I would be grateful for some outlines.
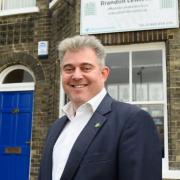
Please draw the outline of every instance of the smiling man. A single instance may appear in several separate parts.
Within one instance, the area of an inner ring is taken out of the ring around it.
[[[83,47],[82,49],[70,51],[69,49],[64,55],[64,56],[62,64],[62,76],[63,86],[66,93],[69,98],[72,102],[75,108],[77,108],[81,105],[88,101],[96,95],[103,89],[104,85],[104,83],[108,77],[109,71],[108,67],[104,66],[102,65],[104,64],[98,64],[97,58],[96,54],[94,50],[88,47]]]
[[[153,120],[149,114],[135,106],[113,100],[106,91],[105,84],[109,74],[109,68],[104,65],[105,55],[105,51],[103,46],[98,39],[93,36],[76,36],[62,41],[59,46],[59,56],[61,63],[61,71],[63,87],[70,101],[63,107],[64,116],[53,123],[48,133],[42,158],[39,176],[39,180],[162,180],[161,165],[161,146]]]

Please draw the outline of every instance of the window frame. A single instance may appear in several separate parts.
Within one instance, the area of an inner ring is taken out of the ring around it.
[[[14,65],[12,66],[11,66],[5,69],[1,72],[0,73],[0,90],[1,92],[8,91],[15,91],[30,90],[34,90],[35,88],[35,77],[32,71],[30,70],[26,67],[22,65]],[[12,83],[3,84],[3,81],[8,74],[14,70],[19,70],[17,69],[21,69],[28,72],[32,77],[34,82]]]
[[[39,9],[36,5],[33,7],[20,8],[14,9],[9,9],[3,10],[5,9],[0,9],[0,18],[2,16],[6,16],[20,14],[25,14],[39,12]],[[0,1],[1,3],[1,0]]]
[[[49,9],[53,8],[59,0],[54,0],[50,1],[49,5]]]
[[[161,49],[162,51],[162,64],[163,70],[162,68],[163,76],[163,80],[164,98],[165,103],[164,105],[165,109],[164,107],[164,152],[165,156],[166,157],[162,158],[162,174],[163,178],[168,179],[180,179],[180,170],[170,170],[169,165],[169,160],[168,141],[168,121],[167,116],[168,118],[167,105],[167,82],[166,77],[167,79],[166,72],[166,47],[164,42],[159,42],[155,43],[145,43],[139,44],[125,45],[117,46],[119,45],[113,46],[105,46],[106,52],[109,53],[126,52],[131,50],[131,52],[134,51],[140,51],[145,50],[143,51],[150,50],[156,50]],[[65,93],[62,86],[62,79],[60,79],[60,85],[59,108],[59,116],[62,116],[62,112],[61,110],[64,105],[65,101]],[[151,104],[153,103],[151,102],[150,102]],[[131,81],[132,83],[132,78]]]
[[[160,104],[164,105],[164,158],[162,158],[163,167],[162,168],[163,173],[163,177],[167,177],[167,172],[169,169],[169,161],[168,142],[168,133],[167,106],[167,90],[166,71],[166,58],[165,43],[161,42],[157,42],[159,43],[149,43],[137,44],[118,46],[105,46],[107,54],[110,53],[118,53],[129,52],[129,59],[130,57],[129,63],[130,61],[129,68],[129,91],[130,101],[127,103],[136,104]],[[132,78],[132,53],[138,51],[151,51],[154,50],[161,50],[162,52],[162,64],[163,82],[162,80],[163,86],[164,100],[160,102],[154,101],[148,102],[144,101],[139,101],[133,102],[133,97],[132,99],[133,94],[132,87],[133,83]]]

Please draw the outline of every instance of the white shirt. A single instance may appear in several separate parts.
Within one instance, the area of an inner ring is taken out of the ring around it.
[[[103,88],[100,93],[97,94],[97,95],[87,102],[79,107],[76,111],[76,113],[75,113],[71,102],[70,102],[66,105],[63,108],[63,112],[66,114],[70,121],[67,124],[61,133],[56,142],[53,149],[53,155],[52,159],[53,159],[52,180],[59,180],[61,177],[67,161],[71,150],[76,140],[83,129],[86,125],[106,94],[106,92],[105,88]],[[76,114],[75,116],[73,115]]]

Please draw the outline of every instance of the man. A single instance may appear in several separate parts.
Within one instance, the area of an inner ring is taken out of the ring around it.
[[[76,37],[68,38],[61,42],[59,46],[59,55],[61,62],[62,81],[64,90],[70,101],[63,109],[65,115],[54,123],[49,130],[44,150],[40,169],[39,180],[161,180],[161,147],[154,123],[149,114],[135,106],[113,100],[108,94],[105,89],[105,83],[109,74],[109,69],[104,65],[105,51],[103,46],[98,39],[93,36],[74,36]]]

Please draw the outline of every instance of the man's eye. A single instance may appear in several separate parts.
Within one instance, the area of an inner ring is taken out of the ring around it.
[[[73,68],[69,67],[65,67],[64,70],[66,73],[70,73],[73,72]]]
[[[83,70],[81,71],[88,72],[92,70],[92,66],[85,66],[81,68]]]

